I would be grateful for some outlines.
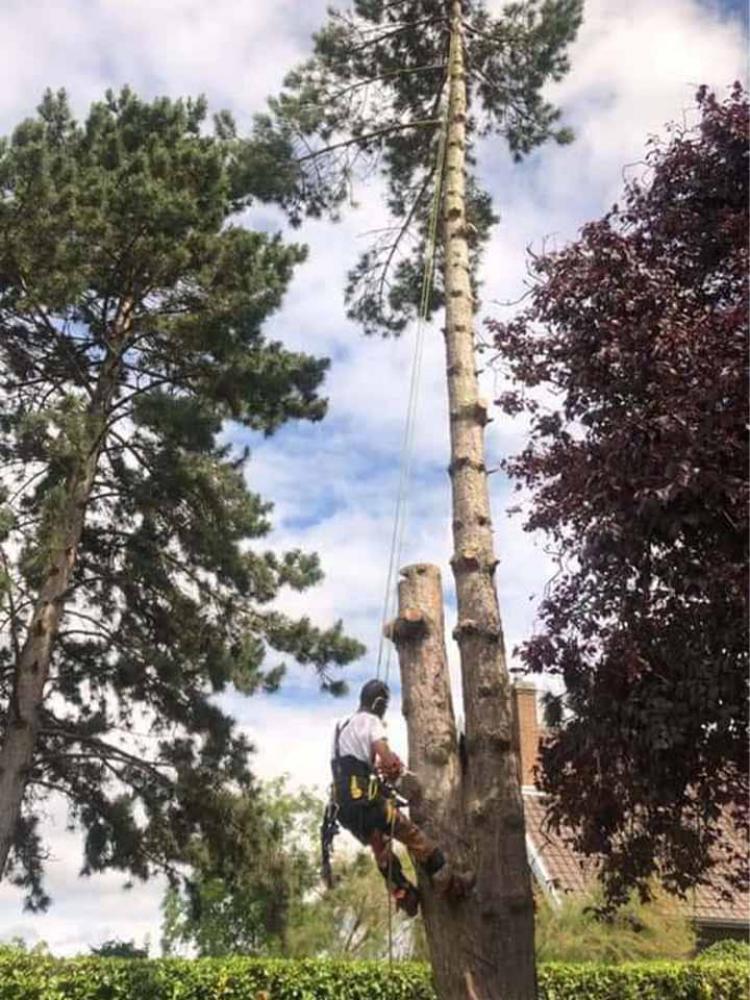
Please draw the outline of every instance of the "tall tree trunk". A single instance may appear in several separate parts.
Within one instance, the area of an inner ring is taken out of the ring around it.
[[[43,581],[28,624],[25,639],[14,665],[13,687],[4,722],[3,744],[0,750],[0,881],[5,872],[17,825],[38,736],[40,711],[49,674],[52,655],[76,561],[88,502],[96,475],[111,404],[117,391],[122,351],[131,328],[132,303],[125,299],[115,321],[107,359],[102,366],[87,412],[87,435],[77,462],[67,481],[65,495],[56,525]]]
[[[452,860],[465,854],[467,846],[462,837],[461,788],[460,762],[445,643],[442,585],[438,567],[419,564],[402,569],[399,585],[399,614],[387,632],[398,648],[402,682],[402,711],[407,723],[409,768],[418,778],[418,793],[409,792],[411,818],[431,836]],[[433,893],[429,880],[418,870],[421,905],[429,945],[434,978],[441,999],[465,997],[465,974],[472,971],[456,953],[457,942],[463,941],[466,930],[466,903],[460,902],[449,907]]]
[[[455,830],[472,849],[459,851],[472,862],[478,882],[469,902],[454,909],[428,901],[425,912],[436,984],[442,1000],[531,1000],[536,994],[532,892],[525,846],[523,809],[517,760],[513,747],[510,689],[494,575],[497,563],[494,551],[484,446],[487,407],[479,398],[473,327],[474,312],[466,226],[465,181],[467,97],[462,40],[462,0],[451,0],[452,38],[450,59],[444,213],[447,377],[449,394],[454,555],[451,561],[456,584],[458,623],[454,634],[459,646],[465,718],[465,771],[460,782],[460,815]],[[428,735],[421,727],[437,724],[441,733],[452,726],[452,707],[441,710],[442,719],[435,723],[414,716],[412,706],[432,697],[429,681],[410,682],[415,660],[421,662],[420,672],[429,678],[430,670],[442,670],[439,656],[431,665],[423,658],[435,656],[422,639],[399,642],[407,701],[410,747],[423,744]],[[448,801],[433,804],[433,819],[441,828],[451,828],[456,808],[452,777],[446,777]],[[415,774],[428,785],[431,778],[418,755],[414,763]],[[468,973],[456,984],[455,968]]]

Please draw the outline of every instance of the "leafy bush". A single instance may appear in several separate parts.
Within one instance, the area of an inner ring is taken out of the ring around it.
[[[689,958],[695,953],[696,935],[692,922],[673,897],[655,888],[652,900],[643,904],[633,897],[611,916],[597,918],[596,911],[604,902],[600,889],[587,897],[567,898],[559,908],[552,908],[546,899],[539,899],[536,918],[536,950],[538,963],[561,962],[568,963],[587,962],[611,964],[665,960],[675,961]]]
[[[50,954],[48,946],[45,941],[38,941],[32,947],[21,937],[15,936],[0,942],[0,963],[4,960],[24,955],[37,957],[46,956]]]
[[[155,960],[78,959],[70,960],[30,960],[21,957],[0,962],[0,1000],[120,1000],[256,1000],[264,992],[273,1000],[434,1000],[427,967],[416,963],[395,963],[391,972],[387,963],[265,960],[242,958],[189,960],[177,959]]]
[[[0,959],[0,1000],[246,1000],[258,1000],[266,995],[270,1000],[435,1000],[428,969],[425,964],[396,962],[391,969],[386,962],[283,961],[241,958],[190,960],[51,959],[18,953]],[[700,963],[646,963],[616,966],[550,963],[540,969],[539,1000],[746,1000],[750,987],[750,970],[746,963],[719,961]]]
[[[610,966],[593,963],[568,964],[548,963],[540,968],[540,1000],[649,1000],[746,1000],[750,992],[750,969],[741,963],[725,962],[697,964],[689,962],[645,962]]]
[[[715,942],[700,953],[697,957],[696,961],[714,961],[718,960],[750,963],[750,942],[743,940],[727,939]]]
[[[148,947],[139,948],[132,939],[128,941],[120,939],[110,939],[99,946],[90,948],[91,954],[101,958],[112,958],[143,959],[148,958]]]

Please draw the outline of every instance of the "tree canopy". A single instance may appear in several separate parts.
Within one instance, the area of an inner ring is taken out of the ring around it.
[[[99,946],[90,948],[90,954],[102,958],[129,959],[146,959],[149,957],[147,944],[142,947],[138,947],[134,940],[111,939],[104,942]]]
[[[387,182],[386,206],[391,217],[351,271],[346,291],[350,314],[369,333],[400,333],[419,309],[433,189],[442,166],[441,143],[451,30],[451,3],[444,0],[356,0],[348,10],[330,9],[327,22],[313,38],[313,55],[288,75],[282,93],[271,100],[268,114],[258,116],[248,156],[277,157],[280,190],[268,193],[284,205],[293,219],[335,211],[350,197],[355,180],[382,172]],[[494,133],[503,137],[518,160],[548,139],[569,143],[573,134],[559,123],[560,112],[541,95],[546,82],[560,79],[568,70],[567,48],[579,28],[583,0],[532,0],[506,5],[500,13],[491,13],[484,0],[462,0],[462,41],[467,71],[469,161],[473,166],[477,139]],[[468,177],[466,219],[474,265],[495,219],[490,198],[473,169]],[[428,306],[432,312],[444,303],[441,267]]]
[[[510,323],[491,323],[502,365],[516,386],[498,400],[507,413],[529,413],[532,440],[504,466],[528,496],[526,530],[544,532],[560,563],[540,605],[538,631],[519,648],[526,669],[562,675],[570,717],[563,718],[561,701],[551,701],[555,734],[542,750],[542,787],[553,796],[552,819],[575,829],[577,850],[602,856],[609,898],[622,901],[633,884],[643,888],[653,874],[679,892],[702,879],[712,864],[730,858],[736,877],[746,877],[746,844],[731,835],[732,818],[747,831],[747,550],[748,102],[738,84],[724,101],[702,88],[697,94],[698,123],[672,126],[668,141],[651,140],[646,176],[628,183],[622,204],[583,228],[579,239],[565,249],[532,259],[533,284],[528,307]]]
[[[241,834],[229,836],[227,844],[218,839],[195,842],[190,855],[190,869],[183,887],[169,889],[163,902],[163,949],[168,955],[188,945],[201,956],[250,955],[281,955],[286,957],[385,958],[388,953],[388,899],[385,885],[368,850],[351,855],[343,844],[334,863],[334,887],[328,891],[320,881],[320,822],[324,804],[315,793],[305,790],[289,791],[282,780],[265,784],[251,800],[239,795],[233,799],[232,822]],[[409,934],[406,917],[394,912],[392,928],[398,951],[405,950]]]
[[[181,945],[192,945],[200,956],[289,954],[289,931],[306,897],[319,881],[317,835],[323,804],[310,792],[289,793],[281,780],[261,786],[253,796],[232,795],[227,814],[230,818],[225,833],[193,842],[189,856],[190,871],[181,890],[171,888],[164,899],[163,946],[167,955]]]
[[[76,122],[64,93],[47,93],[36,115],[0,143],[0,453],[0,703],[3,709],[3,767],[24,794],[19,816],[9,798],[0,807],[12,824],[11,878],[27,888],[30,905],[44,906],[42,822],[45,800],[54,792],[67,800],[71,821],[84,832],[84,874],[112,867],[142,878],[180,857],[197,830],[221,829],[224,784],[252,792],[247,743],[215,699],[231,686],[246,694],[279,686],[286,657],[313,666],[328,689],[340,684],[329,671],[363,652],[359,643],[344,636],[340,623],[323,630],[282,613],[274,601],[284,588],[304,589],[322,578],[316,555],[265,550],[261,540],[270,531],[272,505],[247,486],[247,453],[221,433],[228,422],[266,436],[291,419],[320,420],[327,405],[319,393],[328,361],[292,351],[263,337],[263,320],[277,308],[305,248],[241,226],[239,215],[262,192],[229,116],[221,113],[210,130],[204,100],[143,102],[127,88],[94,104],[84,122]],[[14,741],[30,734],[29,749],[14,755]]]

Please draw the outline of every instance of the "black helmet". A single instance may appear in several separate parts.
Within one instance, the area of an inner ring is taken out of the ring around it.
[[[365,683],[362,688],[360,694],[360,709],[374,714],[381,718],[383,717],[387,708],[390,695],[389,687],[383,682],[377,679],[373,679]]]

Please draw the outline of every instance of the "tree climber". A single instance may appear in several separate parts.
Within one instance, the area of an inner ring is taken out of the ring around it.
[[[398,908],[411,917],[419,910],[419,891],[405,876],[400,862],[392,848],[392,838],[404,843],[414,860],[430,878],[436,891],[449,898],[458,898],[469,892],[474,882],[471,876],[457,873],[447,862],[440,848],[417,826],[397,808],[393,787],[406,771],[402,762],[389,746],[383,720],[390,697],[388,686],[380,680],[370,680],[361,688],[359,709],[348,718],[337,723],[334,735],[332,752],[333,794],[338,821],[362,843],[372,849],[378,868],[388,884]]]

